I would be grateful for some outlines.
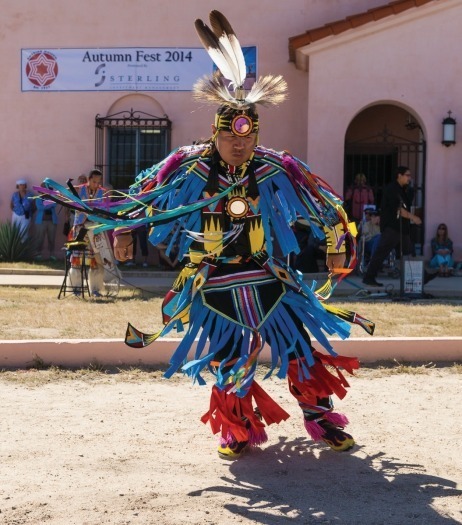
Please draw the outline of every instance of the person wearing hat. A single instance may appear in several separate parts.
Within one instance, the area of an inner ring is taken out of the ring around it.
[[[24,242],[28,237],[32,216],[35,210],[35,203],[33,199],[34,195],[27,187],[27,180],[22,178],[16,181],[16,190],[12,195],[10,203],[10,207],[12,211],[12,224],[21,230],[21,238]]]
[[[222,73],[201,79],[194,87],[195,97],[219,105],[212,126],[212,136],[201,143],[178,148],[165,159],[139,175],[126,200],[114,205],[114,213],[98,214],[101,225],[96,231],[115,228],[114,251],[117,259],[124,262],[132,257],[132,230],[144,224],[152,225],[149,240],[154,246],[168,241],[167,251],[178,245],[179,257],[186,263],[164,300],[162,309],[164,328],[156,334],[144,334],[129,323],[125,342],[136,349],[145,347],[174,328],[187,331],[170,360],[170,367],[164,375],[169,378],[180,369],[200,384],[204,384],[203,369],[214,375],[209,408],[201,418],[220,438],[218,454],[223,459],[237,459],[244,451],[267,441],[266,426],[287,419],[290,415],[254,380],[257,366],[265,343],[272,349],[269,375],[278,368],[278,377],[288,377],[289,390],[299,404],[301,419],[310,436],[337,451],[346,451],[354,445],[354,438],[343,430],[348,421],[345,415],[334,412],[331,396],[344,397],[348,384],[343,371],[351,373],[359,366],[357,358],[337,356],[326,336],[336,334],[346,339],[353,321],[372,334],[374,324],[354,313],[338,309],[324,302],[340,279],[348,274],[355,262],[355,230],[350,231],[347,216],[336,193],[300,160],[285,152],[277,152],[259,145],[258,138],[260,124],[257,105],[280,104],[286,95],[286,84],[282,77],[267,76],[259,79],[247,93],[243,87],[246,74],[245,58],[229,23],[219,11],[211,11],[210,18],[213,31],[199,19],[195,23],[202,42]],[[292,227],[298,219],[306,220],[316,237],[326,239],[327,263],[331,271],[328,282],[317,291],[303,283],[302,275],[286,265],[287,256],[300,250]],[[325,353],[313,348],[308,331],[317,338]],[[279,260],[274,254],[276,241],[285,257]],[[226,49],[233,49],[234,60]],[[230,88],[223,76],[232,82]]]
[[[373,255],[380,241],[380,214],[378,210],[372,208],[370,209],[367,208],[364,210],[365,220],[362,225],[361,236],[363,237],[365,252],[369,260]]]

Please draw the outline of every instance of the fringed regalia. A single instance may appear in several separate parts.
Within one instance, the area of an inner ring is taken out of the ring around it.
[[[181,331],[187,327],[184,337],[172,357],[165,376],[170,377],[179,369],[203,385],[202,371],[207,368],[215,377],[209,409],[202,418],[223,439],[219,454],[235,458],[241,450],[230,444],[259,444],[266,440],[265,426],[286,419],[289,415],[255,382],[255,373],[260,354],[265,344],[271,348],[271,363],[266,378],[276,370],[279,377],[288,377],[289,388],[302,409],[306,429],[315,440],[328,432],[326,424],[343,427],[347,422],[344,416],[332,412],[331,395],[344,396],[348,385],[342,370],[352,373],[359,366],[357,359],[337,356],[327,336],[338,335],[343,339],[349,336],[349,323],[357,323],[372,334],[373,324],[355,313],[338,309],[325,304],[336,285],[356,265],[355,231],[351,230],[341,200],[325,182],[311,172],[306,164],[289,154],[257,146],[259,125],[256,105],[278,104],[284,100],[287,86],[281,76],[260,77],[247,94],[243,87],[246,76],[246,64],[238,41],[229,23],[221,13],[213,10],[210,14],[211,29],[199,19],[195,22],[200,39],[220,71],[217,75],[199,80],[194,89],[195,96],[221,105],[215,116],[214,135],[209,143],[179,148],[158,164],[140,174],[124,200],[114,203],[106,210],[92,209],[69,189],[46,179],[45,196],[84,211],[90,219],[100,223],[95,232],[116,228],[116,236],[146,224],[151,226],[149,239],[153,245],[168,243],[167,255],[174,245],[185,265],[163,303],[164,328],[157,334],[143,334],[130,324],[127,329],[126,344],[141,349],[174,329]],[[288,255],[300,252],[292,225],[299,219],[307,220],[315,237],[327,240],[327,255],[345,254],[347,267],[333,268],[325,285],[318,289],[303,282],[302,275],[286,264]],[[242,165],[227,164],[220,155],[220,137],[233,142],[232,149],[245,140],[253,151]],[[335,449],[344,451],[355,443],[349,434],[342,434],[347,440]],[[326,352],[314,351],[309,334],[313,335]],[[195,351],[192,359],[188,355],[194,343]]]
[[[264,425],[286,419],[289,415],[257,385],[254,378],[260,352],[266,343],[271,347],[271,365],[267,377],[276,369],[278,377],[288,376],[290,390],[306,413],[330,415],[332,404],[323,400],[334,394],[342,398],[348,385],[341,368],[350,373],[359,366],[356,359],[337,356],[327,336],[338,335],[343,339],[349,336],[349,323],[358,323],[371,334],[374,325],[355,313],[337,309],[324,303],[336,285],[351,269],[344,267],[331,274],[326,284],[317,290],[303,282],[302,275],[285,264],[287,255],[300,251],[292,226],[299,217],[307,220],[316,236],[327,239],[328,253],[346,252],[349,268],[355,265],[355,241],[339,198],[327,184],[309,171],[308,166],[288,153],[257,146],[251,161],[238,168],[224,164],[215,150],[208,144],[180,148],[172,153],[162,162],[141,174],[125,200],[114,204],[106,216],[96,215],[100,210],[87,210],[90,219],[101,223],[95,232],[116,227],[116,235],[146,223],[153,225],[148,239],[155,245],[169,239],[169,247],[178,246],[180,258],[187,262],[163,303],[164,329],[156,334],[143,334],[131,325],[127,329],[126,344],[141,349],[174,329],[181,331],[187,327],[184,337],[172,357],[165,376],[170,377],[179,369],[204,385],[201,372],[208,368],[216,377],[209,410],[202,419],[226,440],[232,437],[257,443],[265,439]],[[88,206],[52,181],[47,179],[48,193],[76,207]],[[307,330],[328,353],[314,351]],[[193,358],[187,356],[195,342],[196,348]],[[274,257],[278,246],[283,258]],[[258,406],[258,418],[254,412],[254,406]]]

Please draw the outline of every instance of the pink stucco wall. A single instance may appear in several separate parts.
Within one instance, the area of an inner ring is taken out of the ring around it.
[[[311,44],[300,50],[300,54],[309,57],[309,64],[307,153],[315,170],[329,177],[335,187],[340,187],[343,179],[343,155],[346,130],[354,117],[367,107],[377,104],[392,104],[414,114],[422,126],[427,143],[426,182],[426,210],[425,225],[427,243],[432,237],[439,222],[447,222],[456,250],[456,258],[462,259],[462,232],[459,227],[462,190],[461,168],[462,164],[462,138],[459,128],[456,132],[457,145],[447,148],[441,144],[443,119],[451,109],[456,120],[462,118],[462,85],[459,79],[462,73],[462,58],[460,51],[461,36],[459,22],[462,18],[462,3],[449,0],[441,0],[367,26]],[[324,127],[330,123],[328,133]],[[326,143],[330,146],[326,152]]]
[[[290,93],[289,100],[278,108],[261,111],[261,142],[277,149],[287,149],[308,161],[313,170],[325,178],[341,193],[343,186],[343,162],[345,133],[355,116],[370,105],[390,103],[413,113],[422,125],[427,143],[427,195],[425,225],[428,241],[439,221],[447,222],[456,245],[458,259],[462,259],[462,232],[457,227],[460,220],[462,140],[455,147],[445,148],[441,145],[441,122],[450,108],[457,120],[462,118],[462,60],[458,22],[462,16],[462,3],[454,0],[440,0],[310,45],[298,53],[309,59],[309,70],[298,69],[288,61],[288,38],[323,24],[385,4],[386,0],[292,0],[288,2],[249,0],[224,1],[142,0],[82,0],[76,3],[53,0],[18,0],[14,2],[3,1],[0,31],[0,66],[3,73],[0,94],[0,156],[2,163],[0,182],[0,222],[10,217],[9,200],[16,178],[25,177],[34,185],[47,176],[63,181],[91,169],[94,159],[94,118],[116,110],[145,107],[166,113],[173,122],[172,148],[209,134],[213,110],[193,101],[189,92],[22,93],[20,83],[20,48],[125,47],[200,46],[192,22],[198,17],[206,19],[210,9],[220,9],[230,18],[243,45],[257,45],[259,74],[280,73],[287,79]]]
[[[2,12],[0,30],[0,66],[3,73],[0,94],[1,121],[0,126],[0,156],[2,163],[0,182],[0,221],[10,217],[9,200],[16,179],[26,177],[30,183],[38,183],[47,176],[64,181],[90,169],[94,159],[94,119],[96,114],[107,115],[124,98],[125,109],[137,108],[139,100],[135,93],[120,92],[82,93],[22,93],[20,82],[20,49],[25,48],[122,47],[126,46],[155,47],[170,46],[201,47],[192,22],[199,17],[207,20],[210,9],[220,9],[230,18],[243,45],[256,45],[258,49],[259,74],[277,73],[284,75],[290,87],[290,99],[279,109],[262,111],[261,141],[278,149],[287,148],[304,158],[306,147],[306,100],[305,93],[306,75],[288,62],[287,39],[307,29],[379,4],[382,0],[332,0],[327,7],[323,0],[291,0],[290,7],[285,3],[273,1],[262,3],[258,0],[237,0],[231,4],[222,0],[197,0],[191,3],[180,0],[136,0],[109,0],[70,2],[58,0],[19,0],[15,2],[1,1]],[[187,144],[201,136],[208,136],[214,110],[192,101],[190,93],[144,92],[152,101],[146,106],[162,108],[173,122],[172,147]],[[269,126],[272,118],[277,120],[278,126]]]

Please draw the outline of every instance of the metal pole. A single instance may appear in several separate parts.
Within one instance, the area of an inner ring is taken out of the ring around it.
[[[402,229],[402,221],[401,206],[400,209],[400,214],[399,218],[400,228],[400,296],[404,298],[404,271],[405,267],[403,255],[403,244],[402,240],[403,238]]]

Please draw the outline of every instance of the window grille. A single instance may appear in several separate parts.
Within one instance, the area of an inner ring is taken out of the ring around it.
[[[115,189],[125,190],[133,183],[136,176],[143,170],[162,160],[170,152],[171,132],[171,122],[166,115],[162,117],[158,117],[139,111],[131,110],[103,117],[97,115],[95,119],[95,166],[103,172],[104,178],[104,184],[108,184]]]

